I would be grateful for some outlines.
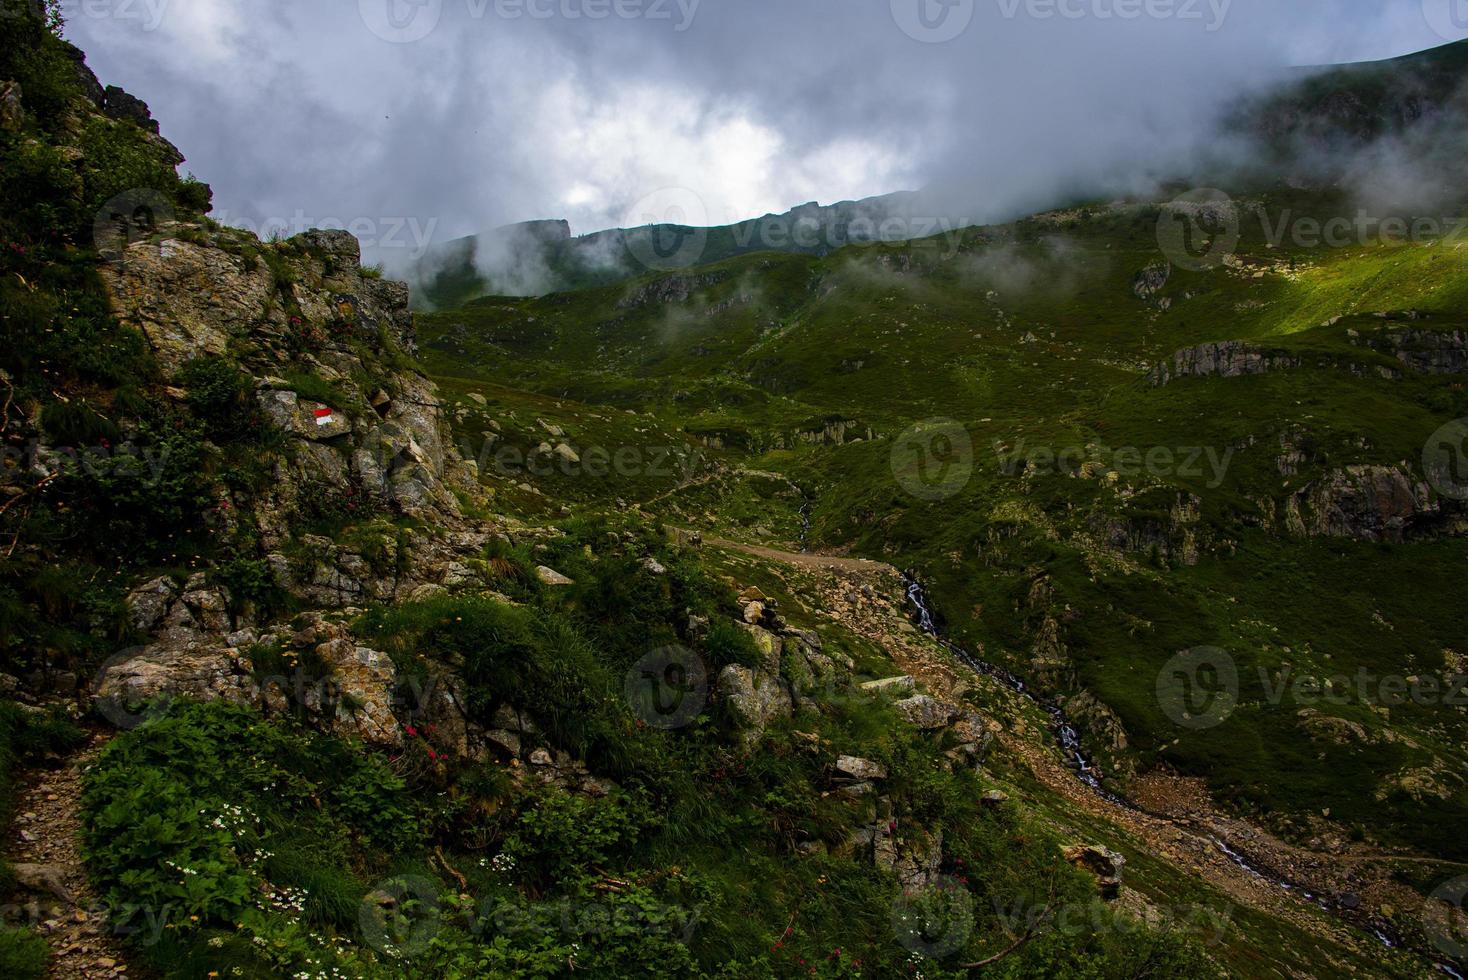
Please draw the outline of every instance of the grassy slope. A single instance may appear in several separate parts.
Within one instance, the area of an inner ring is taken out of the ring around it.
[[[1193,343],[1242,337],[1273,349],[1378,367],[1382,355],[1350,343],[1347,331],[1380,328],[1374,311],[1421,310],[1427,330],[1462,327],[1468,307],[1468,253],[1458,243],[1368,243],[1343,249],[1271,248],[1251,207],[1322,217],[1355,213],[1331,197],[1274,191],[1246,201],[1240,268],[1173,273],[1166,312],[1136,299],[1130,277],[1157,259],[1157,208],[1137,205],[1067,212],[968,233],[956,255],[935,243],[851,248],[824,259],[762,254],[696,270],[720,274],[684,302],[626,306],[644,282],[535,300],[491,300],[425,319],[423,333],[435,369],[613,407],[634,406],[691,435],[721,434],[726,461],[787,474],[813,496],[814,540],[921,567],[958,634],[1025,669],[1036,630],[1048,611],[1074,610],[1063,632],[1073,673],[1056,681],[1061,690],[1093,689],[1120,714],[1142,764],[1161,761],[1208,776],[1218,792],[1288,823],[1329,808],[1346,827],[1449,857],[1466,856],[1440,821],[1422,822],[1412,798],[1372,799],[1379,776],[1459,757],[1463,724],[1456,709],[1394,711],[1391,726],[1411,732],[1416,744],[1316,745],[1296,725],[1296,705],[1252,705],[1213,733],[1179,731],[1160,711],[1153,690],[1157,669],[1178,650],[1205,643],[1231,649],[1245,672],[1245,702],[1258,699],[1255,666],[1333,673],[1362,665],[1378,673],[1442,670],[1444,648],[1463,649],[1455,574],[1465,548],[1453,540],[1392,546],[1288,539],[1260,527],[1259,497],[1278,501],[1330,467],[1360,462],[1388,464],[1419,458],[1426,436],[1448,419],[1468,413],[1468,402],[1453,379],[1413,377],[1395,381],[1313,366],[1258,377],[1184,380],[1156,389],[1143,383],[1144,366]],[[1061,474],[1022,480],[999,470],[995,445],[1008,452],[1026,446],[1205,447],[1235,454],[1220,487],[1203,474],[1124,478],[1118,486]],[[974,473],[957,497],[934,504],[912,497],[893,479],[891,439],[918,420],[956,418],[974,438]],[[1153,568],[1142,553],[1119,559],[1096,548],[1091,520],[1163,517],[1180,491],[1201,496],[1204,557],[1196,567]],[[685,511],[725,530],[751,530],[754,504],[790,539],[792,498],[762,493],[735,479],[719,505],[707,485],[688,491]],[[777,447],[831,419],[849,419],[885,438],[841,445]],[[1307,430],[1314,454],[1297,477],[1282,477],[1276,466],[1282,432]],[[1455,781],[1439,812],[1468,815],[1468,797]],[[1386,721],[1364,708],[1337,711],[1378,733]],[[1043,578],[1054,592],[1045,608],[1028,604],[1031,587]]]

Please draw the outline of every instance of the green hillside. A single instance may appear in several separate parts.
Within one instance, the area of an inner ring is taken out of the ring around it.
[[[809,499],[810,547],[840,548],[921,570],[957,636],[1063,697],[1090,691],[1115,714],[1128,747],[1117,750],[1109,720],[1089,737],[1123,792],[1131,773],[1161,766],[1205,777],[1218,796],[1287,833],[1308,834],[1324,809],[1343,831],[1457,861],[1468,859],[1449,821],[1421,821],[1414,774],[1431,773],[1434,812],[1468,815],[1468,795],[1456,772],[1463,759],[1463,714],[1455,705],[1326,708],[1362,738],[1322,743],[1299,703],[1270,704],[1258,668],[1324,676],[1451,671],[1464,644],[1456,570],[1465,556],[1457,501],[1437,498],[1401,532],[1310,533],[1287,526],[1290,500],[1347,466],[1398,467],[1419,482],[1427,437],[1468,408],[1459,375],[1406,370],[1388,339],[1403,329],[1461,339],[1468,322],[1468,255],[1461,236],[1322,249],[1272,243],[1253,210],[1325,219],[1355,212],[1334,196],[1280,192],[1244,199],[1237,259],[1197,273],[1175,268],[1157,292],[1139,299],[1136,277],[1159,261],[1159,206],[1142,202],[1097,205],[969,232],[951,255],[939,240],[846,249],[824,258],[760,254],[612,287],[529,300],[490,299],[421,320],[430,369],[467,391],[481,378],[606,413],[633,409],[682,434],[728,471],[715,480],[643,487],[615,475],[577,488],[644,500],[653,513],[743,539],[799,543],[799,507]],[[1232,651],[1245,681],[1239,709],[1216,730],[1181,729],[1159,707],[1154,678],[1176,652],[1203,644]],[[915,447],[910,427],[929,419],[953,419],[972,444],[954,460],[966,475],[952,495],[929,501],[910,491],[899,454]],[[1175,351],[1215,341],[1241,341],[1280,365],[1262,374],[1149,382],[1148,371]],[[801,492],[737,475],[739,470],[780,473]],[[1061,467],[1047,461],[1069,447],[1076,451]]]

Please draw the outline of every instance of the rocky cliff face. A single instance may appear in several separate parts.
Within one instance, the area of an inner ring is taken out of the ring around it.
[[[1161,387],[1181,377],[1240,377],[1300,366],[1300,359],[1279,353],[1267,352],[1243,341],[1226,341],[1204,344],[1178,351],[1168,360],[1156,365],[1148,376],[1149,383]]]
[[[458,457],[437,388],[413,366],[414,335],[407,288],[361,268],[358,242],[345,232],[313,231],[284,243],[266,244],[240,231],[203,224],[167,223],[124,249],[100,271],[116,317],[143,334],[163,372],[169,398],[196,405],[204,362],[247,376],[259,425],[276,433],[269,478],[258,493],[236,493],[220,504],[218,532],[226,535],[250,525],[274,584],[311,612],[303,628],[261,621],[255,609],[200,573],[182,584],[164,576],[135,589],[128,601],[133,626],[151,639],[109,665],[98,678],[97,693],[117,711],[160,693],[251,702],[269,712],[304,709],[330,727],[381,744],[402,738],[394,706],[403,696],[391,659],[354,639],[346,623],[354,606],[377,601],[401,601],[482,582],[472,567],[505,526],[466,519],[460,501],[479,505],[484,499],[471,468]],[[264,682],[249,653],[263,646],[320,664],[320,675],[300,691]],[[338,541],[308,529],[325,512],[378,524],[380,533],[370,541]],[[432,701],[410,705],[414,715],[437,708]]]
[[[1403,467],[1356,465],[1333,471],[1294,494],[1286,502],[1285,520],[1288,529],[1297,535],[1344,537],[1360,540],[1398,542],[1436,527],[1442,515],[1442,506],[1425,482],[1417,479]]]
[[[406,286],[362,272],[358,241],[346,232],[312,231],[280,245],[266,245],[236,230],[165,224],[158,233],[132,245],[101,270],[117,318],[142,332],[170,382],[176,382],[192,362],[209,356],[229,359],[251,376],[262,413],[287,439],[272,490],[256,509],[267,547],[286,540],[290,516],[301,512],[308,494],[361,498],[362,505],[451,525],[462,515],[452,491],[477,492],[477,483],[452,447],[450,430],[434,385],[407,362],[416,345]]]
[[[1424,374],[1468,374],[1468,330],[1429,330],[1396,324],[1390,325],[1378,334],[1367,338],[1366,343],[1371,347],[1396,358],[1413,371]]]

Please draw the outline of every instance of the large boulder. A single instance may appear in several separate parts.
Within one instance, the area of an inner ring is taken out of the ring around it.
[[[784,640],[765,628],[744,621],[736,624],[744,629],[752,638],[760,656],[760,665],[762,670],[772,673],[778,672],[784,647]]]
[[[903,717],[913,726],[922,730],[933,730],[946,727],[963,713],[961,709],[926,695],[917,695],[896,702],[894,706]]]
[[[756,743],[769,724],[778,719],[789,717],[793,714],[793,701],[787,686],[778,676],[736,665],[729,665],[719,674],[717,690],[742,730],[746,744]]]

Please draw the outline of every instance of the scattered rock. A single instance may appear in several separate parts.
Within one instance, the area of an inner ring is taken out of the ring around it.
[[[541,565],[536,570],[537,577],[542,584],[552,587],[561,587],[575,585],[574,580],[546,566]]]
[[[887,778],[887,769],[878,763],[858,757],[846,756],[840,756],[836,763],[836,770],[844,775],[859,780],[878,780]]]
[[[11,869],[17,884],[21,887],[40,894],[49,894],[61,901],[69,904],[74,901],[74,894],[65,881],[65,870],[56,865],[29,863],[13,864]]]
[[[927,695],[917,695],[894,703],[896,708],[909,723],[922,730],[933,730],[945,727],[961,712],[956,707],[939,701]]]
[[[915,689],[915,680],[910,674],[861,683],[860,688],[865,691],[884,693],[912,693]]]

